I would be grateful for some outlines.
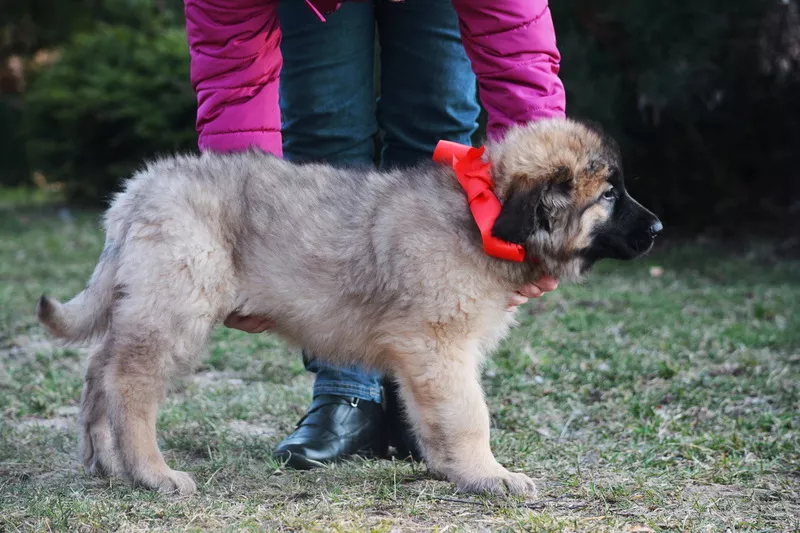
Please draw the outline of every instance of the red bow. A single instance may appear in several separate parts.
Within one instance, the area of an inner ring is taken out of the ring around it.
[[[490,171],[490,164],[483,161],[482,157],[485,151],[485,147],[475,148],[444,140],[438,143],[433,155],[434,161],[451,166],[455,171],[457,179],[467,195],[468,204],[481,234],[485,252],[490,256],[501,259],[517,262],[524,262],[525,254],[524,248],[520,245],[507,242],[492,235],[492,228],[501,211],[501,205],[493,190],[493,182]]]

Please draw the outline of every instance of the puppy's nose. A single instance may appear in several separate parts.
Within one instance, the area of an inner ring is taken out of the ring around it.
[[[649,230],[650,234],[654,237],[658,235],[663,229],[663,227],[662,223],[658,220],[657,220],[650,226]]]

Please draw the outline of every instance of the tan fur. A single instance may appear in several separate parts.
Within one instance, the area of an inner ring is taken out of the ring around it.
[[[573,250],[586,248],[591,245],[592,230],[599,225],[608,219],[610,212],[607,206],[600,204],[594,204],[587,208],[583,213],[577,225],[578,229],[571,237],[568,241],[568,247]]]
[[[491,157],[495,168],[499,170],[499,176],[495,178],[496,189],[499,196],[504,196],[513,179],[530,187],[541,182],[558,176],[562,179],[575,179],[577,191],[574,198],[578,205],[587,202],[596,192],[601,180],[605,178],[602,172],[598,172],[598,166],[607,167],[604,163],[607,157],[608,147],[600,135],[570,121],[542,121],[523,126],[518,126],[508,131],[504,143],[490,147]]]
[[[504,143],[489,148],[501,199],[510,186],[532,186],[545,180],[571,179],[576,185],[574,197],[549,197],[544,200],[558,208],[550,235],[533,235],[525,246],[540,262],[513,263],[486,257],[463,195],[450,169],[431,165],[391,172],[338,169],[319,164],[295,165],[261,153],[175,157],[154,162],[131,179],[106,214],[107,245],[88,288],[65,306],[45,296],[39,301],[38,317],[53,334],[72,340],[99,337],[99,345],[89,363],[82,403],[84,465],[91,474],[123,473],[144,486],[188,495],[196,489],[190,475],[170,469],[158,448],[155,430],[157,408],[171,379],[192,369],[214,326],[232,312],[272,317],[276,334],[337,364],[358,363],[390,373],[397,379],[429,468],[457,484],[461,490],[527,493],[535,488],[527,475],[509,472],[495,460],[489,445],[489,415],[480,385],[479,370],[484,357],[494,349],[514,321],[506,306],[511,291],[547,272],[568,281],[581,277],[579,249],[589,244],[592,226],[609,215],[594,209],[572,218],[604,186],[597,165],[607,151],[600,137],[573,121],[553,120],[513,129]]]

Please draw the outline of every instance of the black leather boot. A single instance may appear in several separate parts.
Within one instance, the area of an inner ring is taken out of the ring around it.
[[[397,452],[397,457],[401,459],[410,459],[416,461],[423,461],[423,457],[418,444],[416,437],[414,436],[407,418],[404,404],[399,396],[397,384],[391,378],[386,377],[383,384],[384,399],[386,406],[386,417],[389,428],[389,434],[390,444],[396,448]]]
[[[273,454],[275,458],[296,469],[310,469],[332,462],[354,456],[371,457],[384,457],[388,451],[388,439],[384,412],[381,404],[352,397],[333,395],[320,395],[315,398],[306,414],[298,423],[296,430],[280,443]]]

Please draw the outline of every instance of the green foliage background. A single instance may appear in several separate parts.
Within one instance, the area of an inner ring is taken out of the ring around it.
[[[25,96],[25,126],[29,159],[50,179],[66,182],[68,195],[75,201],[92,201],[105,199],[114,188],[119,178],[127,175],[145,159],[160,153],[193,150],[196,144],[196,135],[192,127],[195,113],[195,96],[189,83],[188,50],[184,30],[168,26],[158,31],[143,31],[124,26],[103,26],[90,33],[79,34],[70,41],[59,61],[35,75]]]
[[[561,0],[551,3],[562,59],[562,75],[568,94],[568,114],[598,120],[622,144],[630,190],[661,215],[669,229],[691,231],[712,228],[774,232],[797,226],[800,216],[800,0],[697,0],[690,2],[615,0]],[[180,0],[84,0],[70,3],[41,0],[17,3],[6,11],[0,60],[15,55],[30,59],[41,49],[58,50],[60,59],[48,65],[29,64],[24,92],[0,95],[0,155],[4,160],[0,184],[27,182],[32,170],[41,171],[50,181],[65,181],[72,200],[103,201],[121,178],[155,153],[195,149],[194,100],[188,77],[189,60]]]

